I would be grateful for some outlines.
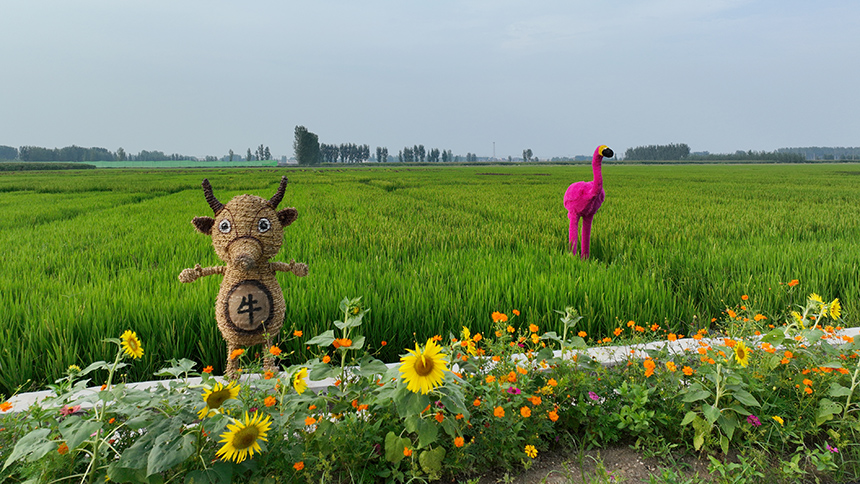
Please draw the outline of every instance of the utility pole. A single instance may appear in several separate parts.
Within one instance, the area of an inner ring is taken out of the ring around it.
[[[495,142],[493,142],[493,158],[494,162],[496,158],[495,146]]]

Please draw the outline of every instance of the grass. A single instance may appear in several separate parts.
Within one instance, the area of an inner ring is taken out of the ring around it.
[[[318,335],[336,315],[329,308],[346,295],[361,295],[371,308],[365,333],[369,344],[386,361],[395,361],[417,335],[458,333],[462,325],[485,332],[489,313],[501,308],[519,308],[521,325],[557,326],[553,311],[572,305],[584,316],[583,329],[593,338],[606,337],[619,322],[659,323],[664,327],[685,334],[707,325],[741,294],[756,294],[756,304],[767,317],[783,314],[790,301],[781,283],[800,278],[804,286],[843,300],[848,326],[859,325],[860,193],[856,189],[860,166],[837,165],[604,166],[607,199],[595,220],[590,261],[583,262],[567,253],[567,218],[560,199],[568,183],[592,177],[588,166],[361,167],[305,169],[94,170],[62,172],[5,172],[0,175],[0,242],[4,246],[0,279],[0,392],[7,395],[20,385],[39,386],[60,377],[67,366],[108,358],[110,351],[102,336],[132,329],[150,342],[142,363],[129,370],[129,379],[147,379],[166,359],[187,357],[222,370],[227,352],[214,323],[214,302],[220,280],[212,276],[188,285],[178,283],[177,274],[186,267],[220,265],[209,241],[188,223],[194,216],[211,215],[199,186],[207,176],[222,202],[242,192],[271,197],[282,174],[291,178],[282,206],[297,206],[300,219],[285,231],[285,244],[276,260],[308,262],[308,278],[278,275],[287,303],[285,328]],[[298,362],[309,355],[301,341],[284,344]]]

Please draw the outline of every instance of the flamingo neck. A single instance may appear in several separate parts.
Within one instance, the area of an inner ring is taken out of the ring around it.
[[[595,154],[592,163],[594,182],[595,186],[602,187],[603,183],[602,172],[602,165],[601,165],[603,157],[596,153]]]

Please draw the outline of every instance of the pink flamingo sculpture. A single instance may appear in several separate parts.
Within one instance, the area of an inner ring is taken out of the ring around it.
[[[581,259],[587,259],[589,254],[592,219],[605,199],[601,169],[601,164],[604,157],[613,157],[614,153],[607,145],[601,145],[595,150],[592,161],[593,175],[593,181],[582,181],[571,184],[564,195],[564,204],[567,210],[570,221],[569,236],[569,242],[571,251],[576,254],[579,236],[578,227],[580,218],[582,221]]]

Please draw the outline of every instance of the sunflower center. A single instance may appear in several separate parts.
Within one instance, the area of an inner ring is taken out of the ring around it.
[[[737,356],[742,360],[746,358],[746,351],[742,348],[738,348],[737,351]]]
[[[137,351],[138,347],[137,341],[133,339],[129,339],[127,342],[127,344],[132,351],[135,352]]]
[[[251,426],[246,428],[245,428],[236,433],[233,439],[233,447],[237,450],[243,450],[253,446],[259,435],[259,429],[255,426]]]
[[[418,375],[424,377],[432,373],[434,369],[434,362],[432,358],[428,358],[421,354],[421,357],[416,359],[414,367],[415,370]]]
[[[221,405],[228,399],[229,399],[230,393],[228,390],[220,390],[210,394],[206,401],[207,404],[210,409],[220,408]]]

